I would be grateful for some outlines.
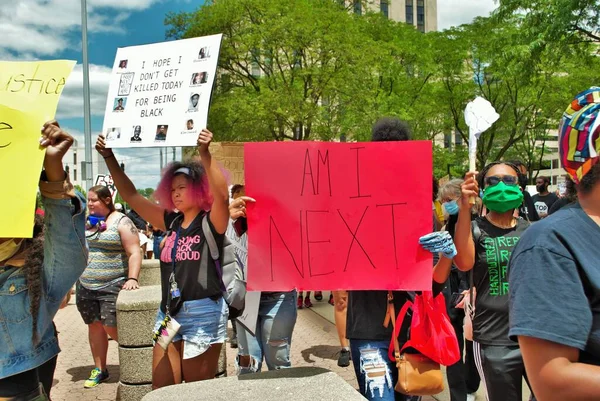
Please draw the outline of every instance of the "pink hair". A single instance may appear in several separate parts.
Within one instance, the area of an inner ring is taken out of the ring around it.
[[[154,193],[154,197],[162,207],[170,211],[174,210],[175,206],[172,201],[171,193],[173,180],[176,175],[174,172],[183,167],[190,169],[191,175],[185,175],[191,184],[191,192],[194,203],[203,210],[207,211],[211,209],[213,198],[210,192],[209,185],[206,173],[201,163],[195,160],[185,162],[173,162],[167,165],[161,173],[162,177]]]

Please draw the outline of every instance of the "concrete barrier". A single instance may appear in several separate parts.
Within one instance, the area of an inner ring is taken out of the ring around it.
[[[157,259],[143,259],[141,269],[139,277],[139,284],[141,287],[157,285],[160,285],[161,281],[160,274],[160,261]]]
[[[116,304],[119,342],[120,380],[117,396],[117,400],[128,401],[138,401],[151,390],[152,376],[152,354],[153,348],[152,339],[153,329],[157,312],[161,299],[161,292],[160,285],[142,287],[135,291],[120,291]]]
[[[152,342],[153,330],[161,298],[161,285],[145,286],[135,291],[120,291],[116,304],[117,314],[117,325],[119,340],[120,381],[116,400],[127,401],[139,401],[147,393],[151,391],[152,375],[152,362],[153,346]],[[216,376],[223,377],[227,375],[226,342],[222,348]]]
[[[312,367],[298,367],[300,368],[283,369],[261,373],[243,375],[215,380],[210,380],[166,387],[151,392],[143,397],[141,401],[168,401],[191,400],[232,401],[241,400],[277,401],[286,400],[302,401],[306,400],[333,401],[365,401],[359,392],[338,375],[325,369]]]

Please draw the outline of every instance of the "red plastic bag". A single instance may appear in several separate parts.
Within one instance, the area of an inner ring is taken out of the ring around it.
[[[426,291],[420,295],[416,295],[414,303],[409,301],[404,305],[397,318],[396,329],[393,335],[397,337],[408,308],[412,307],[413,311],[410,332],[410,339],[402,346],[402,350],[411,347],[441,365],[449,366],[459,361],[460,357],[460,351],[456,335],[446,311],[446,306],[443,294],[439,294],[434,298],[431,291]],[[394,347],[392,338],[389,355],[391,360],[394,360]]]

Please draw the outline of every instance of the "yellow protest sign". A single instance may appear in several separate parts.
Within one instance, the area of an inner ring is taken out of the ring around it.
[[[12,62],[0,61],[0,185],[3,189],[0,198],[0,238],[31,238],[33,231],[33,223],[37,188],[45,151],[39,145],[42,124],[54,118],[60,95],[75,63],[74,61],[58,60],[56,61]]]

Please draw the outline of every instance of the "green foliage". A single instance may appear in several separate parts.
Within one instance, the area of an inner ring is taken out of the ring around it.
[[[556,51],[567,51],[586,43],[600,43],[600,37],[598,33],[600,29],[600,16],[598,12],[600,6],[597,0],[500,0],[500,6],[493,17],[498,21],[503,21],[518,18],[522,27],[522,33],[527,39],[532,50],[539,52],[549,49]]]
[[[224,140],[333,140],[343,135],[360,140],[367,139],[372,123],[382,115],[396,115],[411,121],[419,110],[411,106],[417,104],[424,85],[431,77],[432,64],[427,58],[428,38],[410,27],[387,20],[378,14],[354,15],[330,0],[222,0],[206,4],[193,13],[168,15],[166,22],[170,25],[169,36],[177,38],[194,37],[223,32],[224,36],[219,60],[220,82],[214,94],[209,119],[212,129]]]
[[[219,75],[211,104],[209,119],[211,128],[221,141],[320,140],[337,140],[344,136],[351,140],[369,140],[372,123],[381,116],[397,116],[409,122],[417,139],[435,140],[434,169],[436,177],[463,175],[467,168],[467,146],[440,147],[444,134],[456,134],[467,144],[469,139],[463,113],[468,102],[480,95],[490,101],[502,117],[478,140],[477,157],[478,168],[492,161],[503,159],[521,159],[533,171],[539,168],[548,152],[549,130],[557,128],[561,114],[574,94],[600,81],[600,66],[587,41],[597,41],[598,16],[592,0],[502,0],[499,11],[491,18],[478,18],[472,23],[440,32],[420,33],[412,27],[386,19],[379,12],[358,16],[331,0],[220,0],[206,3],[193,12],[169,14],[165,20],[170,38],[187,38],[220,33],[224,35],[218,65]]]

